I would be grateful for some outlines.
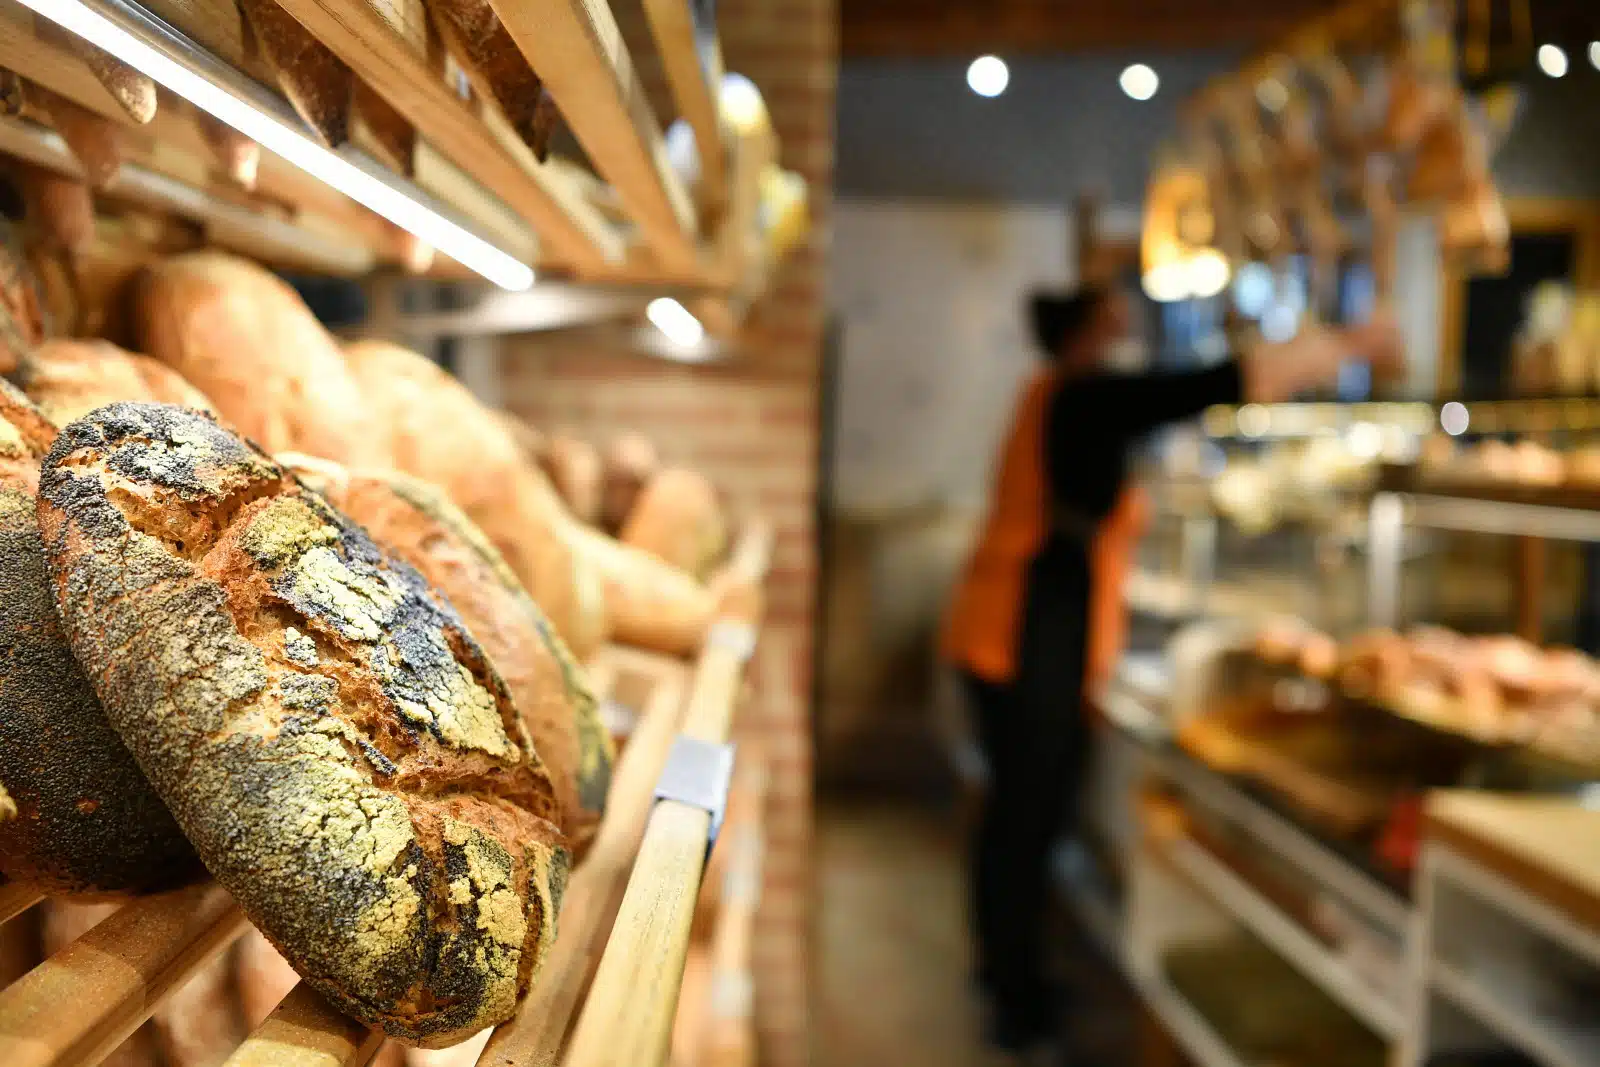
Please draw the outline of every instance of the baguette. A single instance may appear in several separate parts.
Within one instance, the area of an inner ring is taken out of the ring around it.
[[[264,61],[290,104],[327,146],[337,148],[349,139],[352,100],[355,80],[350,68],[274,0],[238,0],[238,7]]]
[[[169,258],[140,277],[135,295],[134,314],[138,348],[175,370],[208,397],[222,417],[269,452],[296,451],[362,467],[390,465],[378,431],[333,339],[288,284],[253,263],[220,253],[200,252]]]
[[[116,726],[209,869],[305,980],[346,1013],[401,1039],[430,1047],[449,1045],[511,1016],[551,942],[568,862],[554,789],[527,736],[503,682],[454,611],[412,569],[383,553],[361,529],[259,451],[200,412],[158,404],[115,404],[63,430],[47,458],[40,485],[39,521],[64,627]]]
[[[640,433],[625,433],[613,440],[602,455],[602,478],[600,522],[605,532],[617,535],[627,522],[644,488],[661,469],[660,459],[652,442]]]
[[[504,679],[539,756],[549,772],[562,808],[561,828],[579,852],[597,827],[608,791],[614,750],[583,670],[484,534],[436,487],[399,472],[349,472],[332,464],[285,455],[278,459],[343,512],[364,526],[378,543],[415,568],[451,601]]]
[[[586,659],[604,638],[605,624],[596,581],[561,535],[558,516],[549,511],[538,472],[527,466],[503,421],[493,417],[464,386],[440,367],[414,352],[382,341],[360,341],[345,348],[349,366],[388,437],[383,442],[394,467],[444,489],[457,506],[483,531],[580,661]]]
[[[24,357],[16,381],[50,421],[59,426],[73,422],[99,407],[118,401],[145,400],[210,410],[207,399],[169,367],[141,354],[131,353],[103,340],[49,340]]]
[[[549,438],[545,454],[545,472],[574,516],[588,525],[598,525],[601,519],[602,489],[601,459],[597,450],[587,441],[565,434],[554,434]]]
[[[190,846],[114,731],[70,649],[55,612],[34,514],[40,461],[55,437],[55,428],[9,384],[0,381],[0,646],[7,650],[0,669],[0,778],[18,808],[18,817],[0,824],[0,870],[12,879],[55,893],[100,894],[170,888],[196,879],[203,873]]]
[[[714,487],[702,474],[683,468],[667,468],[655,475],[644,488],[620,534],[621,541],[647,552],[703,580],[728,548],[727,524]]]

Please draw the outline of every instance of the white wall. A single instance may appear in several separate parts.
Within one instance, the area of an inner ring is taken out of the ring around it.
[[[1069,283],[1074,259],[1068,212],[1063,208],[995,204],[841,199],[835,206],[829,298],[842,329],[834,474],[837,507],[850,514],[883,514],[929,504],[980,505],[995,450],[1019,385],[1036,363],[1023,314],[1023,301],[1031,287]]]

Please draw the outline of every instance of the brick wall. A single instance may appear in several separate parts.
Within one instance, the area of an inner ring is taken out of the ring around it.
[[[759,662],[764,698],[756,702],[749,727],[758,733],[772,769],[767,828],[766,878],[754,947],[762,1062],[781,1067],[809,1062],[808,1018],[811,818],[810,684],[815,565],[813,514],[825,261],[828,240],[836,50],[836,12],[833,0],[720,0],[717,13],[727,68],[751,77],[762,89],[782,144],[782,163],[807,178],[814,226],[809,242],[791,253],[749,318],[730,361],[713,366],[681,367],[642,357],[632,350],[624,331],[596,330],[510,339],[502,349],[503,404],[544,427],[570,429],[601,443],[620,429],[638,429],[657,441],[667,459],[695,466],[719,483],[736,512],[760,511],[775,524],[777,535],[769,585],[768,652]],[[621,9],[625,35],[661,113],[667,113],[658,71],[640,20]]]

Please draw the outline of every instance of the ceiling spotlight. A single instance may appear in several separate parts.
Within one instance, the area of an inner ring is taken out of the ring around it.
[[[1564,50],[1555,44],[1543,44],[1537,51],[1537,63],[1542,72],[1552,78],[1561,78],[1568,72],[1569,64],[1568,58]],[[1591,59],[1595,51],[1591,47]]]
[[[681,349],[692,349],[701,344],[705,336],[705,329],[698,319],[676,300],[664,297],[651,300],[646,310],[646,317],[673,345]]]
[[[1137,63],[1124,68],[1119,77],[1119,84],[1126,95],[1137,101],[1146,101],[1152,98],[1159,89],[1160,79],[1156,72],[1149,66],[1141,63]]]
[[[1591,41],[1588,47],[1588,54],[1591,65],[1600,70],[1600,40],[1595,41]]]
[[[967,71],[967,83],[973,92],[983,97],[992,98],[1001,95],[1009,84],[1009,70],[1007,64],[1001,59],[992,55],[985,55],[972,60]]]
[[[1458,402],[1449,402],[1440,409],[1440,418],[1441,428],[1448,434],[1452,436],[1458,436],[1465,432],[1469,425],[1469,412],[1465,405]]]

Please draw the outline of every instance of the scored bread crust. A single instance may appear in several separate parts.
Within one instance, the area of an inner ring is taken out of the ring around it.
[[[555,787],[563,812],[562,828],[578,851],[592,834],[604,809],[615,752],[586,676],[558,634],[482,531],[437,487],[397,471],[352,472],[331,463],[301,456],[281,455],[276,458],[348,516],[361,524],[379,544],[410,564],[449,599],[502,676]]]
[[[551,783],[538,761],[504,684],[458,617],[410,567],[385,555],[361,529],[259,451],[201,413],[165,405],[128,403],[105,407],[62,431],[46,460],[39,493],[39,522],[65,628],[112,721],[214,875],[306,980],[344,1011],[401,1039],[430,1046],[448,1044],[510,1017],[550,943],[568,862]]]
[[[57,616],[35,516],[40,463],[55,436],[55,428],[13,387],[0,380],[0,646],[7,651],[0,663],[0,778],[17,807],[17,816],[0,824],[0,872],[49,892],[93,895],[166,889],[198,879],[204,870],[177,825],[106,718],[87,677],[77,664]]]

